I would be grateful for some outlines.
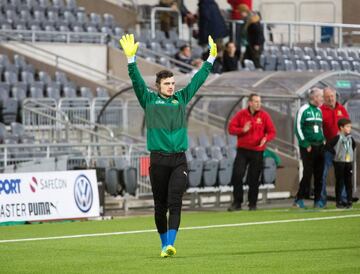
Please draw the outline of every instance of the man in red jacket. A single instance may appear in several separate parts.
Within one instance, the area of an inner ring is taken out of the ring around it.
[[[323,118],[323,132],[327,142],[333,139],[338,133],[338,120],[342,118],[349,118],[349,114],[342,104],[336,101],[336,91],[330,87],[326,87],[323,92],[324,104],[320,108],[322,112]],[[322,181],[321,202],[321,206],[325,208],[327,200],[326,183],[327,177],[329,170],[333,164],[333,154],[325,150],[324,159],[324,168]],[[345,189],[343,189],[342,194],[342,200],[347,202]]]
[[[268,113],[261,109],[261,97],[256,94],[250,94],[248,100],[248,108],[240,110],[232,119],[229,124],[228,130],[231,135],[237,135],[237,153],[234,164],[231,182],[234,188],[233,193],[234,200],[228,211],[241,210],[241,205],[243,201],[243,179],[247,168],[248,169],[246,181],[249,187],[248,197],[249,205],[249,210],[256,210],[258,191],[260,181],[259,179],[263,165],[263,152],[266,148],[266,143],[275,138],[276,131],[271,118]]]

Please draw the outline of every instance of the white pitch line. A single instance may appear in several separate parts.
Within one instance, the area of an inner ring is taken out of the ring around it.
[[[314,221],[329,220],[351,218],[356,218],[360,217],[360,214],[355,214],[351,215],[334,216],[322,217],[307,218],[295,219],[281,220],[271,221],[253,222],[243,223],[229,224],[213,225],[203,226],[185,227],[179,229],[181,230],[196,230],[218,228],[237,227],[259,225],[275,224],[286,223],[299,222]],[[13,239],[5,240],[0,240],[0,244],[3,243],[24,242],[33,241],[56,240],[61,239],[69,239],[76,238],[93,237],[110,236],[117,235],[138,234],[145,233],[156,232],[156,229],[151,229],[147,230],[139,230],[116,232],[88,234],[61,236],[48,237],[34,238]]]

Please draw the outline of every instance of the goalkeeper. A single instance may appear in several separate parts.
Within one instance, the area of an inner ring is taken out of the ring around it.
[[[180,223],[182,201],[182,197],[186,187],[188,176],[187,162],[185,152],[188,148],[187,135],[186,106],[191,99],[207,78],[212,68],[212,65],[217,55],[217,50],[216,45],[211,37],[208,38],[210,50],[209,58],[204,63],[201,68],[193,77],[187,86],[179,90],[175,91],[175,82],[173,73],[168,70],[162,70],[156,74],[156,84],[157,92],[150,90],[146,85],[138,69],[135,59],[136,52],[139,44],[134,42],[134,36],[127,34],[120,39],[120,43],[128,60],[128,71],[135,93],[142,108],[144,109],[147,129],[147,147],[150,152],[150,178],[152,189],[155,208],[155,222],[161,241],[161,257],[166,257],[176,255],[176,250],[174,244]]]

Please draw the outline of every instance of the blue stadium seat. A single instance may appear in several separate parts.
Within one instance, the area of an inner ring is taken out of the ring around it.
[[[244,62],[245,67],[244,70],[255,71],[256,69],[254,64],[252,60],[245,59]]]
[[[203,168],[203,161],[199,159],[195,159],[192,155],[190,150],[188,150],[184,153],[186,153],[187,162],[188,166],[188,173],[189,171],[188,177],[189,187],[198,187],[202,184],[201,183]]]

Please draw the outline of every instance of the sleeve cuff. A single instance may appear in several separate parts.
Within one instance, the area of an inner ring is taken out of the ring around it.
[[[133,57],[128,57],[127,60],[128,60],[128,64],[133,63],[135,62],[136,58],[136,56],[131,56]]]
[[[212,64],[213,64],[216,58],[217,57],[214,57],[210,55],[209,56],[207,59],[207,62],[211,63]]]

